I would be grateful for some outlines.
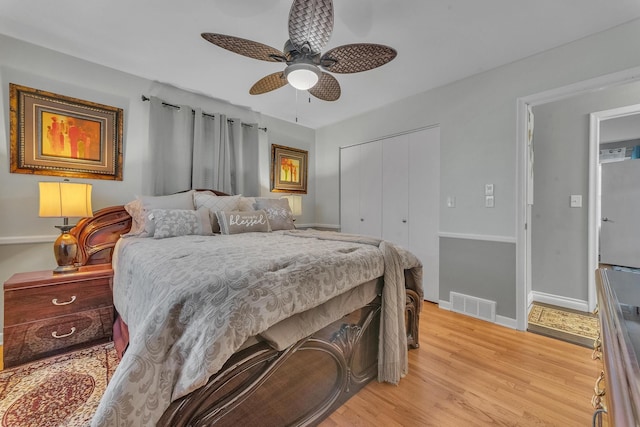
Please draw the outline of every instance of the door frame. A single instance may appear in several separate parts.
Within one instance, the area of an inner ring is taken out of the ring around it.
[[[531,224],[531,210],[528,204],[528,195],[534,189],[528,185],[528,175],[529,155],[527,133],[528,108],[550,103],[593,91],[640,80],[640,66],[561,87],[518,98],[516,109],[516,225],[516,311],[517,329],[526,331],[528,310],[532,300],[531,267],[531,249],[530,245],[532,229]],[[598,189],[592,181],[592,172],[591,148],[590,144],[589,185],[589,240],[587,257],[589,257],[589,307],[595,307],[595,269],[591,270],[593,253],[597,251],[596,241],[592,241],[592,235],[597,229],[592,222],[596,220],[595,207],[590,206],[595,199],[591,195],[593,189]]]

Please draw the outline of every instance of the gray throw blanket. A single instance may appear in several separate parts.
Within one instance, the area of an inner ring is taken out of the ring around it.
[[[344,233],[309,230],[296,230],[285,233],[291,235],[365,244],[377,246],[382,253],[384,262],[384,285],[382,291],[382,313],[380,321],[380,333],[378,359],[378,381],[397,384],[408,371],[407,335],[404,314],[406,299],[404,275],[404,269],[410,269],[414,279],[414,283],[422,284],[422,264],[413,254],[387,241],[365,236]]]

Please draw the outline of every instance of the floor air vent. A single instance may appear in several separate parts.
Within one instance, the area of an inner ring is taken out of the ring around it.
[[[465,314],[495,323],[496,317],[496,302],[454,292],[450,292],[451,310],[457,312]]]

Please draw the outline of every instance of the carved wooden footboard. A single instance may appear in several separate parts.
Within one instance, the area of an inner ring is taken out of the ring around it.
[[[220,425],[229,426],[247,425],[282,426],[315,425],[341,405],[377,375],[377,359],[380,307],[380,301],[378,297],[375,301],[282,351],[276,351],[265,343],[260,343],[237,353],[226,363],[222,370],[203,387],[187,396],[172,403],[157,425],[175,427]]]
[[[374,301],[282,351],[275,350],[264,341],[237,352],[205,386],[172,403],[159,422],[160,426],[261,425],[285,426],[317,424],[377,376],[377,362],[380,313],[380,300],[378,296]],[[132,219],[121,205],[98,210],[93,217],[80,220],[72,232],[79,242],[78,264],[85,265],[111,263],[114,247],[121,235],[129,231]],[[422,301],[421,284],[414,283],[412,275],[405,271],[406,293],[405,317],[408,344],[412,349],[419,346],[419,318]],[[114,329],[114,339],[121,351],[128,340],[121,332],[123,326],[126,334],[126,326],[119,322]]]

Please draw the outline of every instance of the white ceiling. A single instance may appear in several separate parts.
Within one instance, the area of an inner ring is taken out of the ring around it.
[[[335,20],[333,35],[325,50],[344,44],[369,42],[389,45],[398,51],[398,58],[383,67],[358,74],[335,74],[342,87],[342,97],[336,102],[319,101],[288,86],[263,95],[249,96],[249,88],[262,77],[284,68],[283,64],[260,61],[241,56],[212,45],[200,37],[201,32],[216,32],[253,40],[281,49],[288,37],[287,23],[291,0],[118,0],[100,1],[66,0],[0,0],[0,33],[133,74],[227,101],[281,119],[316,128],[342,120],[389,103],[546,50],[640,17],[640,0],[334,0]]]

